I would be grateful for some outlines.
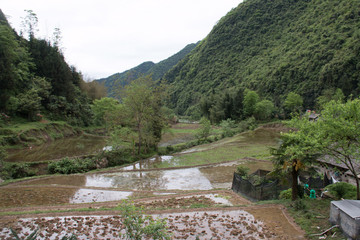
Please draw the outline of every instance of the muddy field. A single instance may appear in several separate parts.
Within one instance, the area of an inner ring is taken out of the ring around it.
[[[198,194],[176,194],[135,200],[134,204],[145,209],[152,217],[166,219],[168,230],[171,234],[173,239],[211,239],[303,239],[303,233],[288,217],[284,209],[278,206],[254,206],[248,201],[230,191],[223,190]],[[18,216],[3,216],[0,221],[0,239],[11,239],[10,226],[23,237],[38,229],[41,239],[58,239],[66,235],[76,234],[79,239],[124,239],[124,228],[122,224],[122,220],[117,211],[106,211],[100,209],[118,204],[114,202],[100,205],[78,205],[78,207],[87,207],[99,210],[87,212],[70,212],[39,214],[25,214]],[[42,209],[42,211],[57,209],[56,205]],[[20,209],[24,211],[37,208],[32,207]],[[162,208],[165,210],[155,210]],[[234,205],[242,207],[234,207]]]
[[[80,239],[123,239],[124,230],[117,206],[126,198],[155,218],[165,218],[173,239],[304,239],[304,234],[288,216],[283,208],[273,205],[256,205],[241,197],[230,190],[234,171],[238,165],[244,165],[250,168],[251,172],[260,169],[272,170],[272,165],[268,160],[256,158],[253,156],[266,156],[264,149],[276,144],[277,130],[262,129],[190,149],[172,156],[161,156],[140,161],[131,165],[94,173],[43,177],[19,182],[0,187],[0,239],[11,239],[10,226],[24,237],[38,228],[41,239],[60,239],[67,234],[75,234]],[[249,153],[249,157],[239,157]],[[170,167],[158,167],[164,164]]]

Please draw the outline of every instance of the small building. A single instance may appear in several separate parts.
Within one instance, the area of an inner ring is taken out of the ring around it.
[[[360,240],[360,200],[343,200],[339,201],[332,201],[330,209],[330,217],[329,221],[333,224],[337,224],[342,230],[344,234],[354,240]]]

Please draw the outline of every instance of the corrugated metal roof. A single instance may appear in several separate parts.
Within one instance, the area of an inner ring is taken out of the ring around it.
[[[348,215],[352,218],[360,218],[360,200],[343,200],[339,201],[333,201],[330,203],[334,205],[337,207],[342,211]]]

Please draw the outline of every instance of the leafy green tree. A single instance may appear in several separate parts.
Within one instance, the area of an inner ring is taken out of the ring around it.
[[[123,127],[127,127],[133,130],[137,136],[137,143],[138,147],[137,154],[140,155],[142,147],[146,147],[147,150],[150,147],[156,147],[161,138],[162,130],[167,124],[165,116],[162,110],[162,108],[164,93],[162,86],[156,86],[154,82],[152,81],[151,76],[144,76],[133,81],[122,89],[121,94],[123,103],[121,109],[122,111],[117,114],[119,120],[118,124]]]
[[[245,96],[243,102],[243,108],[244,116],[246,117],[250,117],[254,115],[256,108],[256,104],[257,104],[259,100],[259,95],[254,91],[248,90],[246,91],[245,92]]]
[[[30,55],[22,45],[21,43],[17,41],[13,32],[7,25],[0,24],[0,90],[0,111],[8,112],[6,106],[8,106],[7,102],[11,97],[15,97],[19,93],[23,92],[27,89],[27,85],[28,85],[31,78],[30,70],[34,65],[31,60]]]
[[[285,100],[283,105],[286,111],[287,109],[288,113],[296,113],[300,114],[301,110],[302,112],[303,99],[300,95],[293,92],[289,92]]]
[[[196,133],[196,137],[200,140],[207,140],[208,136],[209,137],[211,129],[211,124],[209,120],[207,118],[203,117],[202,117],[199,123],[200,123],[200,128],[198,129]]]
[[[300,119],[298,118],[293,120],[290,125],[297,128],[297,130],[288,132],[281,135],[281,142],[280,146],[276,149],[271,149],[271,153],[273,154],[274,158],[272,159],[274,166],[274,171],[284,175],[291,174],[292,184],[292,200],[295,201],[298,195],[298,178],[300,171],[304,170],[310,167],[315,161],[318,154],[319,144],[317,140],[309,136],[312,130],[312,126],[308,124],[310,123],[306,118]]]
[[[296,131],[283,134],[283,142],[278,150],[273,152],[276,157],[274,161],[275,166],[292,167],[294,180],[296,175],[295,171],[301,167],[305,163],[312,163],[312,157],[321,154],[325,160],[331,158],[336,161],[345,165],[353,175],[355,179],[357,188],[357,199],[360,200],[359,181],[357,169],[360,160],[360,138],[360,98],[354,100],[350,100],[345,103],[331,101],[325,105],[320,117],[317,121],[308,121],[306,117],[301,118],[297,117],[292,119],[289,123],[291,127],[298,129]]]
[[[356,181],[357,191],[357,199],[360,200],[360,188],[357,167],[360,163],[360,138],[359,140],[360,132],[360,99],[353,100],[350,100],[344,103],[333,101],[329,102],[321,113],[320,119],[313,124],[314,131],[311,136],[317,139],[320,144],[321,154],[334,158],[337,162],[342,163],[346,166],[353,175]]]
[[[261,120],[266,120],[270,119],[275,109],[274,105],[271,101],[267,100],[263,100],[257,103],[256,102],[255,108],[254,115],[256,119]]]
[[[33,88],[24,93],[25,94],[19,94],[18,98],[19,100],[19,107],[20,107],[19,111],[22,113],[26,114],[29,120],[35,120],[36,114],[40,112],[41,104],[41,98],[38,94],[37,89]]]
[[[345,97],[341,89],[337,88],[338,89],[331,88],[323,91],[322,95],[317,98],[317,106],[319,110],[323,109],[326,104],[332,100],[334,100],[338,102],[342,102],[343,103],[345,99]]]
[[[234,135],[236,126],[235,121],[230,119],[229,117],[229,119],[221,121],[220,125],[222,129],[222,135],[225,137],[230,137]]]
[[[106,123],[105,118],[107,116],[113,113],[119,109],[119,103],[117,99],[111,98],[104,97],[104,98],[94,100],[93,104],[91,107],[94,114],[94,120],[96,124],[101,125],[105,123]]]

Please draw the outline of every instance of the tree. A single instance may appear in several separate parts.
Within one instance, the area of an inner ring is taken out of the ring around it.
[[[95,124],[101,125],[105,123],[106,123],[105,119],[108,115],[113,113],[118,110],[119,103],[117,99],[111,98],[103,97],[105,98],[97,99],[96,99],[91,107],[94,114],[94,118]]]
[[[144,76],[133,81],[122,89],[122,98],[123,104],[122,111],[118,115],[121,120],[119,124],[124,127],[130,127],[137,135],[137,141],[138,149],[137,154],[140,155],[142,147],[144,146],[148,148],[152,146],[156,147],[161,138],[162,130],[167,124],[166,120],[161,108],[164,94],[164,90],[162,86],[156,86],[154,82],[152,81],[151,76]]]
[[[208,136],[209,137],[211,129],[211,124],[209,120],[207,118],[203,117],[202,117],[199,123],[200,123],[200,127],[197,131],[196,133],[196,137],[200,140],[202,139],[207,140]]]
[[[298,161],[313,159],[312,156],[318,156],[322,155],[325,160],[331,158],[336,161],[345,165],[353,175],[355,179],[357,188],[357,199],[360,200],[358,171],[360,160],[360,138],[360,98],[354,100],[350,100],[345,103],[338,101],[331,101],[325,105],[320,117],[317,121],[310,121],[305,117],[301,118],[297,117],[293,118],[288,125],[298,130],[283,134],[285,138],[279,149],[273,152],[276,157],[274,160],[275,166],[289,166],[289,164],[293,166],[298,166]],[[314,161],[306,161],[311,164]]]
[[[281,143],[278,149],[271,149],[271,152],[274,157],[272,160],[274,165],[275,171],[281,173],[286,174],[290,173],[292,181],[292,200],[295,201],[298,195],[298,177],[301,170],[304,170],[311,166],[314,163],[317,156],[318,142],[314,139],[309,136],[309,131],[311,131],[311,126],[308,125],[309,121],[305,118],[301,119],[297,118],[296,121],[297,130],[288,132],[281,135]],[[293,121],[291,125],[295,124]]]
[[[259,95],[254,91],[248,90],[246,91],[245,92],[245,96],[243,102],[243,108],[244,116],[247,117],[252,117],[255,112],[256,105],[259,100]]]
[[[345,97],[341,89],[339,88],[335,89],[333,88],[329,88],[331,89],[327,89],[322,92],[322,95],[317,98],[317,106],[319,110],[323,109],[326,104],[332,100],[334,100],[338,102],[343,102],[345,98]]]
[[[23,35],[24,33],[24,32],[28,34],[28,39],[31,40],[35,37],[35,34],[38,30],[37,26],[38,24],[38,19],[36,13],[35,13],[31,10],[24,10],[27,14],[26,16],[22,18],[21,27],[22,25],[22,30],[20,31],[20,35]]]
[[[271,101],[267,100],[263,100],[257,103],[256,102],[254,114],[256,118],[256,119],[261,120],[265,120],[270,119],[272,114],[275,109],[274,105]]]
[[[13,32],[8,26],[0,24],[0,90],[0,111],[7,112],[8,109],[6,108],[8,100],[12,97],[21,92],[24,92],[28,86],[31,76],[30,70],[34,65],[31,60],[30,55],[22,45],[17,41]]]
[[[359,152],[360,146],[360,98],[354,100],[350,100],[345,103],[342,103],[338,101],[332,101],[325,105],[324,109],[321,113],[320,119],[314,123],[313,122],[315,132],[312,135],[319,141],[321,148],[321,153],[335,159],[338,163],[343,163],[349,170],[353,174],[356,181],[357,193],[357,199],[360,200],[359,178],[357,176],[359,175],[360,151]]]
[[[293,92],[289,92],[285,100],[283,105],[285,109],[286,110],[291,113],[296,113],[300,114],[300,111],[301,113],[303,103],[303,99],[300,95]]]

